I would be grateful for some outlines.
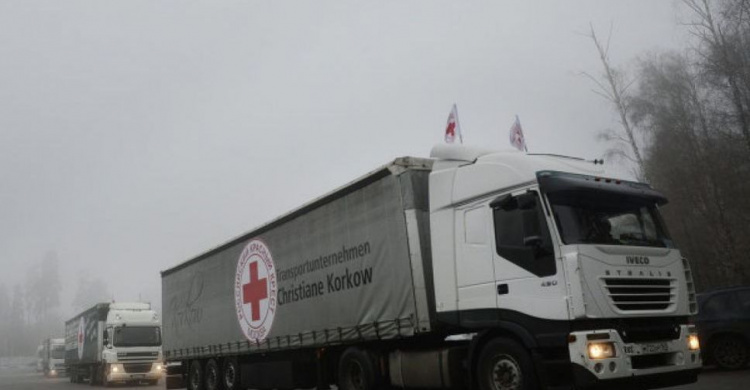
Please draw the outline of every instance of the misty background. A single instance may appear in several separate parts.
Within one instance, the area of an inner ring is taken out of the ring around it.
[[[592,25],[608,44],[612,64],[636,74],[644,59],[662,53],[688,53],[699,45],[686,23],[696,14],[681,2],[640,0],[562,2],[549,0],[520,3],[431,1],[395,2],[190,2],[0,1],[0,341],[0,355],[30,355],[42,337],[63,335],[63,321],[94,302],[144,300],[161,309],[159,273],[331,190],[401,155],[428,156],[431,146],[442,142],[445,123],[452,104],[457,103],[465,145],[508,149],[508,131],[518,113],[530,152],[566,154],[591,159],[607,156],[606,165],[616,176],[640,176],[644,168],[612,153],[613,145],[600,135],[620,129],[618,110],[592,90],[603,66],[589,35]],[[651,138],[639,132],[639,143]]]

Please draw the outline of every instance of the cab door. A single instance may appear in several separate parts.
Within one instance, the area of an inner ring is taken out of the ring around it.
[[[495,291],[495,275],[492,251],[492,234],[491,211],[488,205],[491,199],[486,199],[481,201],[460,207],[455,210],[454,226],[456,249],[456,268],[455,272],[458,297],[458,310],[496,309]]]
[[[510,316],[517,315],[548,319],[568,319],[566,290],[558,246],[551,229],[554,225],[549,209],[536,189],[532,187],[497,197],[489,204],[492,214],[492,223],[493,239],[492,251],[494,274],[496,286],[496,306]]]

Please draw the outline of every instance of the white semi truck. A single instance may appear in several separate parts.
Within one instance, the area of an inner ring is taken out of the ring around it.
[[[71,382],[76,383],[87,381],[92,385],[100,384],[106,386],[116,382],[146,382],[150,384],[156,384],[163,374],[163,360],[161,350],[161,324],[158,315],[148,303],[135,302],[131,303],[120,303],[103,303],[97,304],[65,322],[66,343],[65,362]]]
[[[40,352],[41,364],[44,375],[50,377],[59,376],[65,374],[66,370],[64,359],[65,351],[65,339],[61,338],[47,338],[42,342]]]
[[[333,383],[343,390],[373,390],[384,384],[401,388],[471,388],[484,390],[623,386],[627,388],[662,387],[694,382],[701,366],[698,338],[687,318],[697,310],[690,266],[671,241],[658,210],[667,199],[646,184],[610,178],[596,163],[558,156],[492,151],[452,145],[435,146],[430,159],[406,157],[398,159],[349,184],[203,254],[162,272],[167,388],[207,389],[326,388]],[[247,208],[261,207],[249,194]],[[256,191],[272,191],[259,182]]]

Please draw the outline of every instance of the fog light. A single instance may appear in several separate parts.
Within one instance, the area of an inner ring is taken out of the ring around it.
[[[615,351],[613,343],[592,343],[588,345],[588,352],[589,358],[594,359],[599,359],[610,358],[615,356]]]
[[[598,374],[602,372],[604,367],[602,363],[596,363],[594,367],[595,372]]]
[[[687,339],[688,346],[690,350],[696,350],[700,349],[700,345],[698,335],[696,334],[690,334]]]
[[[614,372],[616,369],[616,363],[613,361],[612,360],[609,364],[609,368],[610,372]]]

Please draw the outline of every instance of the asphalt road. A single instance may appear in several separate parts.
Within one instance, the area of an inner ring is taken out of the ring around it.
[[[32,370],[6,370],[0,372],[0,390],[50,390],[77,389],[81,390],[91,388],[86,384],[74,384],[69,382],[69,378],[65,377],[57,378],[45,378],[43,375]],[[123,390],[134,389],[144,390],[155,389],[164,389],[163,379],[157,386],[140,385],[132,386],[134,385],[116,384],[111,387]]]
[[[84,389],[90,387],[85,384],[71,384],[67,378],[48,379],[32,370],[1,370],[0,375],[0,390],[35,390],[40,389],[44,390],[53,389],[57,390],[70,389]],[[700,376],[697,383],[691,385],[668,388],[672,390],[742,390],[750,388],[750,369],[740,371],[728,372],[720,371],[707,367]],[[152,389],[164,389],[163,380],[156,386],[142,386],[123,385],[115,386],[115,388],[124,390],[131,389],[147,390]]]

